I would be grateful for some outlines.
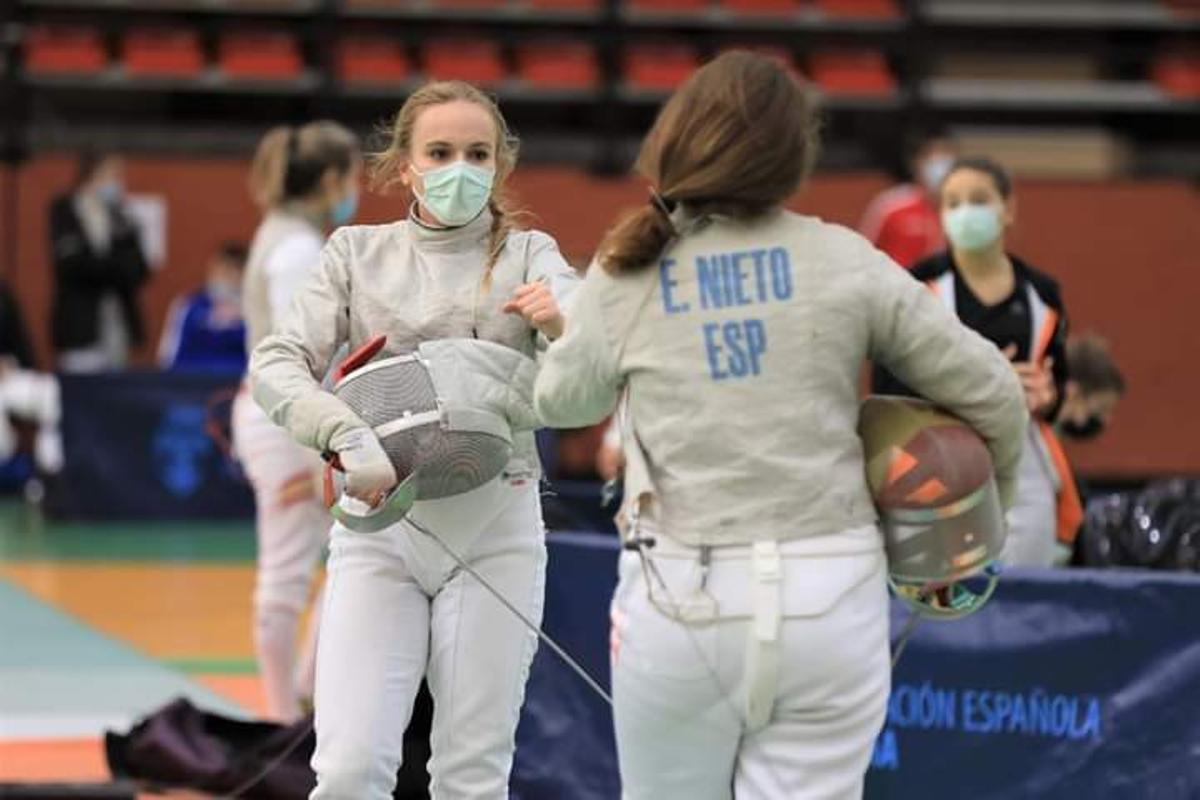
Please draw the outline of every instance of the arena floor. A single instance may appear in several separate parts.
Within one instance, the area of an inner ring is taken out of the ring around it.
[[[99,737],[105,728],[124,732],[133,720],[182,694],[209,710],[238,715],[258,715],[263,705],[251,644],[250,610],[255,536],[250,522],[183,524],[155,523],[49,524],[17,502],[0,505],[0,630],[6,632],[0,646],[0,781],[89,781],[109,778]]]

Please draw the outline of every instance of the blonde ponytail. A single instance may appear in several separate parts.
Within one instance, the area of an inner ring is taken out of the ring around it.
[[[281,126],[270,130],[260,142],[250,169],[249,183],[251,195],[257,204],[265,210],[276,207],[287,201],[305,198],[320,190],[321,179],[330,168],[344,176],[362,156],[358,136],[337,122],[318,120],[296,128]]]
[[[251,196],[255,203],[264,210],[277,206],[284,198],[284,186],[288,165],[289,144],[294,130],[288,126],[279,126],[270,130],[262,139],[257,148],[251,165],[248,183]]]

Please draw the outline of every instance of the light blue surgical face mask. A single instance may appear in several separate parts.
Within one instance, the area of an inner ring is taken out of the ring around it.
[[[1001,236],[1003,229],[999,211],[994,205],[974,204],[967,203],[942,213],[942,222],[945,234],[955,249],[967,252],[982,251],[993,245]]]
[[[415,174],[422,178],[424,185],[424,192],[414,191],[422,207],[444,225],[453,227],[465,225],[479,216],[485,207],[491,194],[495,171],[469,164],[464,161],[457,161],[452,164],[423,172],[412,169]]]
[[[333,206],[330,212],[330,219],[333,226],[336,227],[347,224],[354,218],[358,208],[358,190],[352,189],[343,199]]]
[[[920,168],[919,178],[927,191],[932,195],[936,195],[943,181],[950,172],[955,162],[954,158],[950,156],[931,156],[924,161]]]
[[[121,182],[115,179],[109,179],[98,185],[95,190],[95,195],[103,202],[109,205],[117,205],[122,198],[124,192]]]

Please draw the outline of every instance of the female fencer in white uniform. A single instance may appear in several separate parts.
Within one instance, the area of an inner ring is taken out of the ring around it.
[[[544,424],[573,428],[605,418],[627,392],[620,418],[626,459],[624,525],[640,551],[624,551],[613,606],[613,685],[619,762],[626,800],[796,800],[857,797],[890,692],[886,563],[857,434],[859,372],[866,357],[879,361],[981,432],[991,451],[1002,496],[1011,498],[1025,415],[1021,386],[1000,351],[956,321],[927,290],[853,231],[781,208],[798,189],[816,155],[816,116],[808,93],[769,58],[731,52],[703,67],[666,105],[642,147],[638,168],[654,187],[653,201],[613,229],[575,297],[565,335],[548,349],[536,384],[535,405]]]
[[[517,229],[498,192],[514,166],[517,148],[495,103],[468,83],[444,82],[427,85],[410,97],[396,117],[390,147],[375,160],[375,176],[384,184],[403,183],[416,197],[405,219],[386,225],[343,228],[329,239],[316,277],[304,286],[280,330],[258,346],[250,363],[255,399],[304,445],[338,454],[350,496],[374,504],[397,482],[395,471],[375,435],[357,415],[317,383],[344,342],[354,351],[377,334],[387,335],[387,352],[401,354],[433,340],[476,338],[531,356],[564,329],[560,303],[578,280],[549,235]],[[370,535],[333,526],[326,598],[318,657],[316,704],[315,798],[390,798],[402,752],[402,738],[422,676],[427,677],[434,703],[430,769],[434,798],[507,799],[516,723],[537,638],[408,520]],[[514,437],[514,458],[500,477],[463,495],[417,502],[408,515],[443,539],[534,621],[541,617],[545,557],[536,452],[531,432]]]
[[[297,658],[301,616],[308,603],[313,576],[332,521],[320,495],[320,456],[297,443],[263,413],[244,386],[233,404],[234,447],[255,492],[258,554],[254,607],[254,640],[270,718],[289,723],[300,716],[302,703],[312,697],[320,601],[314,603],[308,634]],[[356,135],[334,122],[315,122],[296,128],[276,128],[263,138],[251,168],[251,194],[266,212],[252,242],[245,271],[243,293],[249,351],[274,330],[299,286],[317,269],[326,231],[351,220],[356,208],[362,157]]]

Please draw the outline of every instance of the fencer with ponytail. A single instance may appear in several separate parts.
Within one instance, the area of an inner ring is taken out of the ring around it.
[[[780,205],[796,192],[811,170],[818,154],[819,120],[814,93],[768,60],[743,51],[723,54],[694,74],[666,103],[642,146],[635,169],[653,185],[650,202],[626,215],[607,235],[599,251],[600,264],[612,274],[648,267],[679,232],[678,221],[717,214],[748,221]]]

